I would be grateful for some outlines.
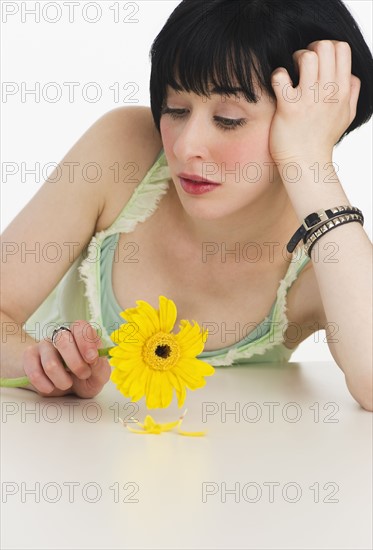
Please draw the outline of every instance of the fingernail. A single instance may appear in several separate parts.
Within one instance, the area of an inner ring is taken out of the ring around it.
[[[87,352],[86,357],[88,361],[92,361],[96,359],[98,356],[97,352],[91,350]]]

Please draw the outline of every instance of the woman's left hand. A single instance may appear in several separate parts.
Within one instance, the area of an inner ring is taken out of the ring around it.
[[[288,73],[282,66],[272,73],[272,84],[277,100],[276,110],[272,120],[269,139],[270,152],[274,162],[284,165],[289,162],[315,162],[319,159],[332,158],[333,147],[355,117],[361,82],[357,77],[351,74],[351,50],[348,43],[332,40],[323,40],[310,43],[306,49],[297,50],[292,56],[299,74],[299,84],[295,89]]]

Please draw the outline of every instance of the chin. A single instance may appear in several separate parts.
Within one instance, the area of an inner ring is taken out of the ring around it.
[[[237,209],[227,210],[226,205],[221,204],[217,203],[213,204],[210,202],[204,201],[203,205],[201,200],[197,203],[196,199],[191,199],[187,198],[187,200],[183,199],[180,200],[182,207],[187,215],[192,218],[202,220],[217,220],[222,219],[226,217],[234,215],[237,211]],[[190,203],[194,200],[194,204]]]

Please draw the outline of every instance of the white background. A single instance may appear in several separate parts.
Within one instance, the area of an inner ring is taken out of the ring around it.
[[[150,106],[149,89],[150,68],[149,53],[152,42],[173,10],[179,4],[179,0],[138,0],[134,2],[113,1],[81,2],[75,7],[73,21],[69,23],[69,10],[66,2],[2,2],[2,83],[14,83],[16,93],[6,96],[2,94],[2,148],[1,231],[3,231],[41,186],[52,169],[43,174],[42,170],[50,162],[58,163],[77,140],[98,118],[111,109],[127,104]],[[372,121],[347,137],[335,150],[333,160],[339,167],[338,175],[351,204],[363,209],[366,233],[372,238]],[[322,331],[308,338],[292,356],[292,361],[332,359]],[[368,0],[345,1],[359,25],[368,44],[372,49],[372,2]],[[37,82],[40,87],[40,98],[37,102],[32,94],[22,97],[21,88],[34,89]],[[14,163],[18,171],[14,176],[4,177],[4,163]],[[56,90],[45,86],[52,82],[57,83],[62,95],[58,101],[52,102]],[[31,168],[40,162],[39,175],[25,174],[23,168]],[[78,82],[70,103],[67,82]],[[40,11],[40,22],[35,22],[35,16],[27,12],[36,9]],[[59,4],[60,20],[54,23],[47,21],[57,18],[57,11],[53,4]],[[102,96],[96,101],[88,101],[94,99],[98,90]],[[117,98],[114,93],[115,86],[120,91]],[[96,86],[85,87],[92,81]],[[136,103],[128,102],[131,96]]]

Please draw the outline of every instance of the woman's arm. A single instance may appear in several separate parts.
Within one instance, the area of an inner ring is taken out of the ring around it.
[[[133,192],[136,183],[119,182],[114,185],[112,167],[114,163],[138,162],[148,142],[151,127],[148,107],[124,107],[111,111],[99,119],[79,140],[60,163],[60,176],[54,181],[56,174],[52,174],[28,204],[9,225],[2,234],[1,285],[1,333],[1,378],[24,376],[22,361],[25,350],[38,342],[24,332],[21,328],[56,286],[94,235],[100,216],[104,212],[108,196],[120,188],[118,206],[122,208]],[[82,168],[93,161],[101,167],[102,175],[98,182],[85,181]],[[49,244],[60,251],[59,259],[49,261],[47,252]],[[76,166],[72,178],[71,166]]]
[[[349,223],[340,226],[320,237],[311,252],[311,258],[321,296],[323,310],[319,315],[320,327],[325,329],[328,345],[333,358],[344,373],[347,386],[352,396],[366,410],[373,411],[372,348],[372,285],[373,247],[363,227],[358,223]],[[321,209],[350,204],[339,181],[326,186],[319,185],[316,190],[312,177],[312,173],[309,169],[310,164],[301,166],[302,174],[301,180],[293,185],[287,183],[286,188],[300,221],[312,212]],[[326,159],[318,159],[320,167],[326,165]],[[301,194],[300,189],[307,190]]]
[[[332,153],[335,144],[355,118],[361,82],[351,72],[351,49],[347,43],[327,40],[310,43],[306,50],[300,50],[292,54],[300,74],[299,85],[296,90],[300,99],[296,102],[287,101],[281,91],[293,84],[285,68],[278,68],[273,74],[273,86],[278,101],[271,128],[270,143],[271,152],[300,223],[305,217],[319,209],[326,209],[351,204],[343,189],[332,164]],[[335,360],[344,373],[348,389],[363,408],[373,412],[372,301],[372,245],[362,226],[356,222],[339,226],[320,237],[310,253],[319,287],[324,310],[320,320],[327,333],[329,348]],[[333,101],[329,101],[331,83],[336,93]],[[320,178],[314,179],[315,167],[319,167]],[[320,94],[316,99],[314,94],[316,87]]]

